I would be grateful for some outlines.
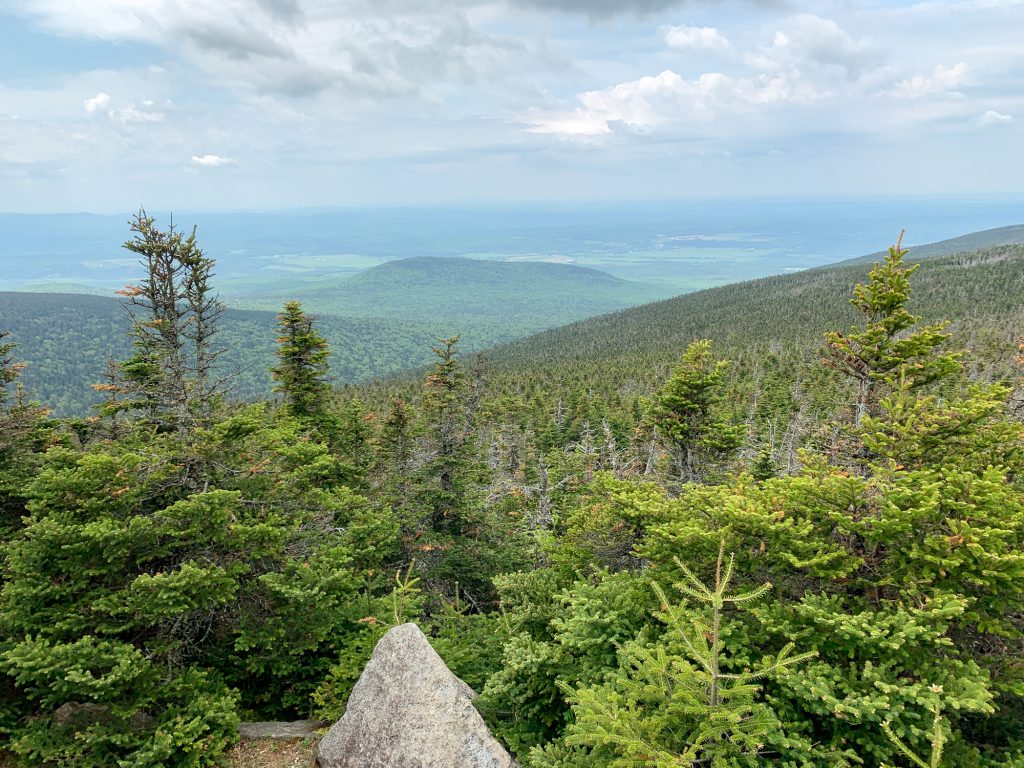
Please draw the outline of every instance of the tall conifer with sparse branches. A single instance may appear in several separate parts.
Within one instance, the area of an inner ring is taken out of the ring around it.
[[[159,429],[185,436],[194,425],[208,420],[217,397],[224,389],[231,375],[216,380],[214,372],[215,362],[225,350],[216,346],[215,339],[225,307],[211,287],[214,263],[198,246],[195,227],[187,236],[172,224],[163,231],[143,209],[130,222],[133,237],[123,247],[138,255],[144,271],[143,279],[121,291],[132,322],[133,355],[121,364],[120,387],[127,397],[113,408],[140,411],[146,420]]]

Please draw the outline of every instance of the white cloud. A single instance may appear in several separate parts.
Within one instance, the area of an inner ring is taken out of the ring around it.
[[[167,116],[162,112],[154,111],[147,108],[143,109],[139,109],[134,103],[125,107],[112,110],[108,113],[110,118],[123,124],[139,124],[163,122]]]
[[[937,65],[930,76],[918,75],[897,83],[892,92],[895,95],[913,99],[946,92],[955,91],[961,86],[967,83],[969,70],[967,63],[960,62],[953,66],[949,67]]]
[[[807,100],[813,98],[813,93],[781,75],[738,78],[719,73],[705,73],[690,81],[669,69],[657,75],[645,77],[599,90],[582,93],[577,98],[583,105],[569,113],[533,114],[526,117],[532,132],[553,134],[571,137],[592,137],[612,133],[619,125],[641,133],[669,123],[690,122],[707,122],[721,115],[750,112],[754,107],[792,100]]]
[[[727,52],[733,49],[728,39],[717,29],[713,27],[702,27],[683,25],[664,27],[662,33],[666,44],[670,49],[683,51],[690,50],[718,52]]]
[[[110,104],[111,98],[106,92],[100,92],[96,96],[84,100],[83,105],[86,112],[92,113],[100,110],[104,110]]]
[[[1006,125],[1012,123],[1014,119],[1012,115],[1007,114],[992,110],[988,110],[983,113],[975,117],[972,121],[978,127],[986,127],[1000,125]]]
[[[883,57],[870,43],[855,38],[839,26],[836,21],[805,13],[787,19],[783,29],[776,30],[771,45],[761,45],[745,58],[752,68],[762,71],[805,70],[822,75],[829,74],[824,70],[831,70],[849,80],[856,80],[866,72],[883,65]]]
[[[0,170],[31,177],[39,196],[33,201],[0,183],[0,209],[137,205],[140,172],[147,181],[146,204],[216,206],[229,198],[256,207],[377,201],[529,197],[544,188],[556,196],[621,194],[623,178],[642,179],[653,188],[684,166],[693,183],[740,190],[800,187],[845,192],[850,178],[888,164],[878,157],[889,151],[931,187],[936,156],[963,160],[961,173],[948,174],[935,187],[953,190],[989,182],[1019,189],[1024,157],[1011,146],[1024,113],[1024,64],[1019,33],[1022,2],[1001,0],[930,0],[914,5],[883,3],[682,0],[674,10],[671,0],[219,0],[8,0],[0,6],[40,32],[38,58],[63,63],[64,73],[26,68],[0,83]],[[750,168],[770,147],[786,153],[786,179]],[[245,174],[227,168],[200,164],[207,149],[237,159]],[[87,38],[102,57],[75,57],[67,38]],[[75,70],[99,60],[105,68]]]
[[[237,165],[236,161],[230,158],[214,154],[205,154],[201,155],[192,155],[191,160],[192,164],[196,166],[211,168]]]

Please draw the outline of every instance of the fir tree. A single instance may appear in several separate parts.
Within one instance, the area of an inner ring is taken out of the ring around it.
[[[315,318],[305,313],[299,301],[293,301],[286,303],[283,310],[278,316],[278,363],[271,371],[273,379],[278,382],[273,390],[283,395],[287,410],[296,417],[303,420],[315,420],[325,415],[331,388],[328,381],[330,348],[326,340],[315,328]]]
[[[649,765],[658,768],[682,768],[707,764],[716,766],[739,765],[733,760],[761,753],[771,741],[786,741],[781,724],[771,708],[759,700],[759,683],[816,655],[811,652],[794,655],[791,642],[761,663],[733,673],[725,660],[723,638],[725,608],[754,602],[771,587],[767,583],[746,592],[732,593],[729,589],[734,573],[734,558],[724,561],[724,540],[720,546],[712,584],[706,584],[676,557],[675,562],[685,578],[674,587],[693,602],[697,609],[671,602],[659,585],[653,585],[661,605],[661,617],[668,626],[668,637],[651,648],[637,642],[626,647],[622,665],[604,685],[580,689],[573,694],[576,722],[569,729],[565,744],[595,750],[595,763],[613,766]]]
[[[24,489],[35,470],[39,457],[38,452],[44,447],[49,431],[46,422],[49,411],[28,399],[24,389],[19,380],[25,365],[15,359],[14,352],[17,345],[10,339],[11,333],[0,331],[0,543],[14,530],[20,527],[24,509]]]
[[[755,480],[764,481],[772,478],[778,476],[778,466],[774,458],[771,446],[766,445],[761,450],[751,466],[751,475]]]
[[[9,397],[8,386],[17,381],[25,364],[14,361],[13,352],[17,346],[10,338],[10,332],[0,330],[0,407],[6,407]]]
[[[875,414],[881,397],[895,384],[894,377],[901,375],[911,388],[918,388],[945,377],[959,368],[958,355],[951,353],[938,353],[936,349],[950,337],[945,331],[946,323],[938,323],[911,330],[921,319],[906,308],[911,292],[910,278],[921,265],[904,266],[903,258],[908,251],[902,245],[902,232],[898,242],[890,248],[884,262],[875,264],[869,275],[869,282],[855,286],[851,303],[864,318],[864,327],[855,326],[846,333],[832,332],[825,335],[828,355],[826,364],[851,378],[857,386],[853,421],[858,425],[866,416]]]
[[[407,403],[402,398],[394,398],[389,410],[382,423],[377,437],[374,464],[371,475],[374,479],[374,488],[381,495],[384,502],[390,504],[401,519],[406,519],[409,515],[413,489],[412,464],[414,449],[413,418]]]
[[[700,340],[690,344],[680,364],[671,377],[655,395],[651,415],[654,424],[672,449],[677,478],[683,482],[694,482],[712,477],[714,469],[735,452],[742,442],[745,432],[744,426],[731,424],[720,411],[722,380],[728,365],[727,361],[711,361],[710,340]]]
[[[193,427],[208,422],[217,396],[224,388],[230,376],[213,381],[214,364],[223,351],[213,345],[219,321],[225,310],[210,286],[214,262],[199,249],[195,227],[187,236],[172,225],[166,230],[159,229],[153,218],[142,209],[129,224],[135,236],[122,247],[139,256],[144,272],[143,280],[120,291],[132,321],[133,356],[121,364],[119,387],[128,397],[115,406],[115,398],[108,399],[107,407],[140,411],[153,426],[185,437]]]
[[[425,382],[424,401],[425,417],[429,420],[427,428],[431,443],[431,456],[426,465],[428,487],[426,501],[431,512],[431,527],[436,531],[452,533],[462,530],[465,501],[464,494],[468,478],[464,476],[469,464],[466,451],[468,444],[469,415],[466,406],[468,391],[465,372],[457,357],[458,336],[442,339],[433,351],[437,359]]]

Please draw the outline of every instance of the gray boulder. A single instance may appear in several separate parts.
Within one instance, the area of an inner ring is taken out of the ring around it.
[[[317,747],[320,768],[514,768],[516,763],[493,737],[472,704],[473,690],[450,671],[415,624],[408,623],[392,629],[379,641],[348,701],[345,714],[329,731]]]

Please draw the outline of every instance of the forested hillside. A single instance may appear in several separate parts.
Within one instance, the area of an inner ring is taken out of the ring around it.
[[[923,259],[939,256],[948,256],[956,254],[976,251],[1006,245],[1024,245],[1024,225],[1018,224],[979,231],[937,242],[918,245],[911,247],[915,259]],[[870,264],[885,257],[885,252],[881,251],[841,262],[838,264]]]
[[[481,694],[475,702],[495,735],[526,768],[727,767],[1022,768],[1024,749],[1024,454],[1019,359],[1024,248],[1008,247],[910,265],[897,244],[880,264],[809,272],[713,290],[576,324],[493,351],[490,362],[462,355],[456,337],[435,342],[432,366],[399,380],[332,389],[334,349],[299,301],[283,306],[273,327],[272,402],[232,402],[217,365],[229,316],[213,291],[214,265],[193,240],[139,215],[128,244],[146,275],[125,292],[129,343],[99,390],[103,403],[91,419],[55,420],[25,392],[17,337],[0,335],[0,740],[17,766],[192,768],[218,765],[237,739],[239,721],[340,716],[376,642],[393,626],[415,620],[448,666]]]
[[[337,383],[361,381],[429,363],[431,347],[438,337],[460,333],[465,350],[480,349],[574,320],[641,303],[658,295],[653,287],[621,280],[600,271],[559,264],[493,262],[467,259],[427,257],[393,261],[324,288],[233,302],[267,311],[231,309],[224,318],[222,337],[228,349],[219,362],[225,370],[239,371],[233,380],[237,397],[250,399],[268,396],[271,384],[266,372],[272,361],[274,313],[288,300],[302,299],[307,308],[322,315],[321,328],[336,350],[332,370]],[[97,398],[90,386],[101,381],[110,357],[122,357],[128,346],[126,317],[118,299],[77,294],[0,292],[0,317],[8,329],[17,335],[24,359],[29,362],[24,382],[60,415],[85,414]]]
[[[826,330],[855,322],[855,312],[846,299],[850,288],[863,274],[865,266],[851,264],[767,278],[698,292],[593,318],[532,336],[484,353],[492,407],[540,436],[556,431],[565,440],[576,440],[608,419],[622,437],[639,427],[645,400],[669,375],[684,348],[695,339],[712,339],[717,354],[733,361],[729,373],[734,418],[750,422],[757,440],[786,437],[791,462],[796,444],[789,428],[833,410],[842,383],[821,366],[821,341]],[[951,328],[970,351],[966,364],[975,380],[991,381],[1010,375],[1017,341],[1024,327],[1024,246],[1001,246],[990,250],[922,260],[910,307],[928,321],[952,317]],[[413,383],[385,381],[361,387],[362,397],[383,402],[397,394],[409,395]]]
[[[130,323],[119,299],[85,295],[0,292],[0,322],[18,338],[21,359],[27,363],[23,381],[34,395],[61,415],[88,415],[90,406],[101,399],[91,386],[103,382],[110,358],[122,359],[130,347]],[[336,382],[352,382],[427,363],[430,356],[430,347],[440,331],[421,324],[348,318],[324,317],[321,326],[335,348],[333,375]],[[250,399],[268,396],[271,384],[267,371],[274,357],[275,313],[230,309],[223,318],[220,341],[227,349],[218,362],[224,372],[237,372],[231,379],[235,397]]]
[[[466,332],[478,342],[481,322],[487,329],[504,326],[504,333],[497,333],[495,338],[525,335],[539,329],[665,297],[664,288],[619,279],[598,270],[568,264],[501,261],[444,257],[417,257],[387,262],[328,286],[269,297],[251,298],[237,301],[264,309],[279,307],[285,300],[296,299],[317,313],[361,317],[376,317],[433,323],[449,322],[455,331]]]

